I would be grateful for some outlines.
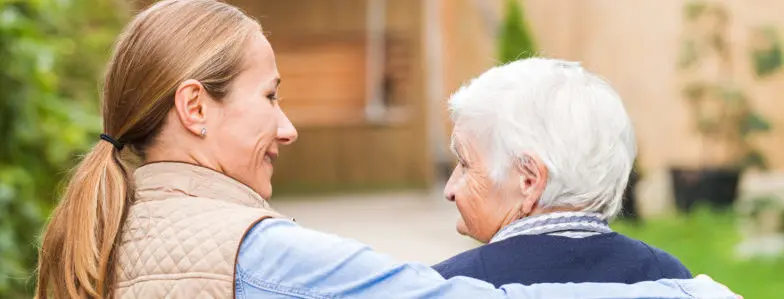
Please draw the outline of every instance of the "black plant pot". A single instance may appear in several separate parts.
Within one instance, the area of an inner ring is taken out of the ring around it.
[[[639,220],[639,216],[637,208],[636,186],[640,179],[638,174],[633,171],[630,175],[627,187],[624,194],[622,204],[622,209],[620,214],[620,218],[635,221]]]
[[[731,208],[737,197],[741,171],[736,169],[707,168],[696,170],[691,170],[674,168],[670,170],[676,206],[679,211],[687,213],[691,211],[695,204],[706,204],[714,208],[722,209]]]

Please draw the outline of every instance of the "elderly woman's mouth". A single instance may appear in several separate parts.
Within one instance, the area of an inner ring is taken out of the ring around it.
[[[264,161],[270,164],[271,164],[277,159],[278,155],[278,153],[276,152],[266,152],[264,157]]]

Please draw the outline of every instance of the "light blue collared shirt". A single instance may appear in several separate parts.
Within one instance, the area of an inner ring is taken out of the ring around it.
[[[709,298],[714,299],[735,298],[734,294],[714,282],[700,279],[684,280],[661,280],[654,282],[643,282],[632,285],[613,283],[539,284],[528,286],[517,284],[505,285],[498,289],[485,282],[464,277],[457,277],[446,280],[429,267],[421,264],[398,262],[386,255],[374,252],[367,246],[358,242],[300,227],[292,221],[281,219],[267,219],[253,227],[241,244],[237,263],[236,286],[236,298],[295,298],[314,299],[337,298],[405,299],[414,298],[452,298],[483,299],[508,298],[531,299],[558,298],[602,299],[649,298]]]

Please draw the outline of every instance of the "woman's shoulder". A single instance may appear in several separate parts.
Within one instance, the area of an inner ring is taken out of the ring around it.
[[[450,278],[456,276],[466,276],[481,279],[484,274],[481,256],[481,251],[485,249],[486,245],[485,245],[460,253],[431,267],[445,278]]]
[[[673,278],[692,278],[692,274],[688,269],[676,256],[643,241],[635,239],[619,234],[619,237],[624,238],[634,243],[642,249],[648,251],[659,267],[662,273],[662,277]]]

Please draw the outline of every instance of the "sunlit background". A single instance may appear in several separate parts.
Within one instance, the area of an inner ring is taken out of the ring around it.
[[[630,184],[623,216],[612,227],[675,254],[695,273],[706,273],[747,298],[781,298],[784,290],[784,74],[781,45],[784,32],[784,0],[727,0],[705,1],[654,0],[230,0],[260,21],[274,48],[282,77],[281,104],[299,130],[300,140],[283,150],[275,168],[273,206],[307,226],[360,240],[396,258],[432,264],[479,244],[455,233],[456,210],[440,194],[455,161],[447,148],[451,127],[445,104],[450,94],[469,79],[500,63],[536,55],[579,61],[584,67],[608,79],[620,94],[635,125],[639,149],[637,168]],[[62,179],[82,154],[97,141],[101,128],[98,106],[101,75],[114,39],[131,15],[153,1],[93,0],[0,0],[0,253],[0,298],[30,298],[39,232],[57,197]]]

